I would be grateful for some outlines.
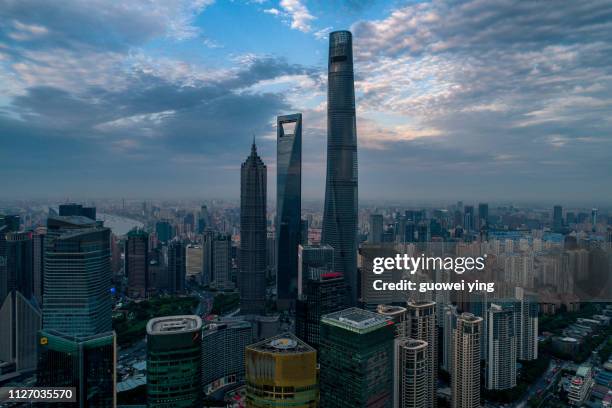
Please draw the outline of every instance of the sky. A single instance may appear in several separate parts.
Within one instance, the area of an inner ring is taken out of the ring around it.
[[[303,112],[303,198],[319,200],[324,196],[326,157],[326,112],[328,32],[348,28],[354,37],[360,200],[556,201],[612,204],[612,1],[533,2],[500,0],[369,1],[365,0],[137,0],[122,2],[95,0],[0,0],[0,198],[239,198],[239,167],[248,155],[253,136],[268,170],[268,190],[272,200],[275,193],[275,116]]]

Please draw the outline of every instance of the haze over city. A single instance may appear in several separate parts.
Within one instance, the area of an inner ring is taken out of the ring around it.
[[[451,2],[353,1],[250,1],[218,2],[203,0],[110,3],[68,1],[57,4],[39,1],[0,1],[0,175],[12,198],[238,198],[239,170],[254,135],[272,181],[275,177],[275,117],[282,114],[303,112],[303,199],[323,200],[325,173],[327,34],[332,30],[349,28],[354,33],[357,121],[360,175],[359,195],[361,200],[453,200],[465,198],[499,201],[578,202],[593,205],[610,202],[612,165],[610,46],[612,5],[606,1],[572,2],[559,7],[548,2],[494,3],[486,1]],[[268,195],[273,200],[276,187],[271,183]]]

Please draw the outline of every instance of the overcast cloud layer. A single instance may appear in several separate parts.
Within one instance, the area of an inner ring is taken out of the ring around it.
[[[325,111],[327,32],[348,27],[354,32],[361,198],[368,199],[521,201],[525,200],[606,203],[612,202],[612,3],[608,1],[571,2],[439,1],[419,3],[393,3],[393,9],[374,3],[352,1],[337,7],[344,19],[318,9],[321,3],[292,0],[215,4],[211,1],[54,2],[0,0],[0,173],[5,198],[34,197],[168,197],[237,198],[239,193],[239,170],[254,134],[269,169],[269,190],[274,196],[275,116],[296,111],[304,112],[304,189],[306,198],[322,198],[324,190],[326,117]],[[211,22],[219,15],[236,15],[223,35],[215,35]],[[231,40],[234,30],[251,32],[244,44]],[[287,34],[270,41],[268,35],[273,29]]]

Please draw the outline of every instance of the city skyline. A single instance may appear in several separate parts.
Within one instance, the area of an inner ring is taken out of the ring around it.
[[[360,178],[360,198],[366,200],[382,196],[389,200],[416,197],[435,200],[469,196],[479,200],[562,200],[568,193],[586,200],[610,201],[610,138],[609,63],[610,5],[603,2],[571,5],[559,11],[546,3],[498,5],[469,1],[456,8],[447,3],[357,2],[326,4],[285,0],[262,2],[201,2],[151,3],[146,9],[137,2],[108,8],[102,19],[91,19],[101,4],[68,2],[49,10],[36,2],[5,2],[0,15],[8,24],[0,30],[0,81],[5,91],[0,103],[0,139],[6,147],[0,153],[1,173],[16,197],[184,197],[237,198],[238,167],[254,132],[273,180],[276,170],[274,117],[292,112],[304,113],[303,194],[305,199],[324,199],[326,38],[328,31],[349,28],[354,34],[359,163],[368,170]],[[229,15],[244,23],[244,28],[224,25]],[[35,15],[26,11],[33,7],[42,11]],[[74,164],[84,170],[75,175]]]

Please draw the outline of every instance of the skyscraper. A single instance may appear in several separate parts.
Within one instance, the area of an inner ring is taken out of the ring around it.
[[[52,330],[40,330],[38,338],[38,358],[37,387],[76,387],[76,404],[72,403],[65,406],[112,408],[116,407],[116,337],[113,331],[82,337],[75,337]]]
[[[192,315],[170,316],[151,319],[147,324],[147,407],[177,407],[175,408],[201,406],[202,393],[201,370],[201,360],[202,354],[201,337],[202,321],[198,316]]]
[[[146,298],[149,294],[153,283],[150,278],[149,267],[149,257],[148,259],[149,250],[148,246],[149,240],[149,234],[141,229],[133,229],[127,233],[127,239],[125,242],[124,259],[125,265],[125,273],[128,279],[128,286],[127,291],[129,296],[135,298]]]
[[[515,287],[515,297],[518,301],[515,306],[517,310],[515,314],[517,317],[517,359],[527,361],[538,359],[538,325],[539,305],[536,294],[526,292],[522,287]]]
[[[345,281],[341,273],[331,272],[327,272],[315,277],[312,277],[306,281],[305,289],[296,303],[296,309],[295,332],[298,337],[313,347],[318,349],[320,341],[320,336],[321,316],[347,308],[347,290]]]
[[[186,268],[186,247],[184,243],[179,240],[171,240],[168,245],[168,289],[170,293],[179,293],[184,292],[185,288]]]
[[[290,333],[285,333],[246,347],[245,355],[246,365],[246,396],[247,406],[251,408],[272,408],[277,407],[314,408],[318,407],[318,389],[317,385],[316,350]]]
[[[556,204],[553,208],[553,231],[558,232],[562,231],[563,223],[562,206]]]
[[[348,31],[337,31],[330,34],[328,67],[327,130],[327,170],[323,225],[321,242],[332,246],[335,252],[334,271],[343,272],[350,289],[349,302],[353,305],[357,304],[358,291],[357,260],[358,187],[357,146],[352,43],[352,34]]]
[[[83,205],[74,203],[67,203],[59,205],[59,216],[83,216],[95,221],[96,219],[96,207],[84,207]]]
[[[350,308],[323,316],[321,320],[320,361],[320,406],[328,408],[349,408],[362,407],[391,408],[393,397],[393,344],[395,332],[393,321],[388,317],[358,308]]]
[[[370,230],[368,237],[368,242],[373,243],[378,243],[382,242],[383,230],[383,218],[382,214],[370,214],[369,224]]]
[[[112,331],[111,302],[110,286],[111,282],[110,255],[110,229],[104,227],[89,218],[80,216],[60,217],[48,217],[45,249],[43,311],[43,329],[48,330],[55,330],[65,335],[86,337]]]
[[[488,323],[487,338],[488,346],[486,386],[488,390],[502,390],[511,388],[516,386],[516,371],[517,349],[515,327],[515,314],[512,306],[504,306],[492,303],[488,311]]]
[[[233,289],[234,285],[231,279],[231,271],[232,267],[231,254],[231,235],[221,233],[211,230],[206,230],[204,234],[203,243],[203,266],[202,283],[218,289]]]
[[[22,293],[17,290],[12,290],[0,305],[0,345],[0,360],[15,363],[15,369],[18,371],[26,371],[35,369],[37,365],[37,336],[42,324],[42,316],[39,307],[32,298],[26,298]]]
[[[479,203],[478,208],[478,228],[482,229],[484,227],[488,225],[489,209],[489,207],[487,203]]]
[[[475,230],[476,223],[475,222],[474,211],[474,207],[471,205],[466,205],[464,209],[464,221],[463,226],[466,231],[471,231]]]
[[[277,259],[277,290],[279,306],[284,309],[291,306],[297,298],[298,284],[298,260],[297,253],[301,238],[301,196],[302,144],[302,117],[299,113],[277,117],[277,196],[276,241],[278,258]]]
[[[469,313],[463,313],[457,319],[457,325],[454,331],[453,340],[454,344],[453,351],[453,360],[451,377],[452,397],[452,408],[480,408],[480,333],[482,329],[482,318]]]
[[[437,406],[437,344],[436,307],[436,303],[432,301],[407,301],[406,336],[410,338],[423,341],[427,343],[427,368],[428,372],[427,389],[428,395],[427,399],[429,407],[433,408]]]
[[[267,191],[267,168],[257,153],[256,146],[253,141],[250,155],[241,166],[241,198],[240,221],[240,266],[239,285],[241,298],[240,303],[242,314],[262,314],[265,310],[265,300],[266,286],[265,279],[267,255],[266,249],[267,239],[266,197]]]
[[[407,326],[406,325],[407,309],[403,307],[399,306],[386,305],[382,304],[376,308],[377,313],[391,318],[394,323],[395,327],[395,337],[398,338],[406,337],[407,335],[406,330]]]
[[[427,346],[427,342],[421,340],[417,340],[406,338],[397,338],[394,344],[395,350],[394,371],[395,375],[394,394],[395,407],[400,408],[425,408],[430,406],[428,385],[429,377],[429,370]]]
[[[333,267],[334,251],[332,247],[328,245],[299,245],[298,250],[298,296],[302,295],[307,281],[310,279],[317,279],[321,274],[331,272],[333,271]]]

